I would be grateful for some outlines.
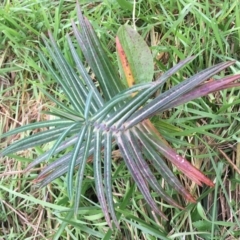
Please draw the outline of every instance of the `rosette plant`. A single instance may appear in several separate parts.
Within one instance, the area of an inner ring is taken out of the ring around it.
[[[2,135],[3,138],[25,131],[30,131],[43,128],[40,132],[35,133],[13,143],[1,152],[2,156],[40,145],[55,141],[53,148],[44,153],[31,162],[26,171],[54,156],[55,158],[42,170],[36,181],[43,187],[62,175],[67,174],[67,189],[69,198],[75,202],[75,211],[79,206],[82,182],[87,161],[91,156],[93,160],[94,177],[97,196],[108,225],[112,228],[112,220],[118,227],[112,192],[112,175],[111,168],[113,148],[118,148],[134,181],[153,211],[165,219],[168,219],[159,209],[152,196],[150,190],[154,191],[167,202],[173,206],[181,208],[181,206],[166,193],[151,170],[153,168],[165,179],[168,184],[190,202],[196,201],[190,193],[185,189],[165,161],[169,161],[191,180],[200,185],[205,184],[211,187],[214,186],[213,182],[163,141],[150,119],[154,115],[215,91],[239,85],[239,83],[233,83],[240,75],[228,76],[218,80],[206,81],[235,62],[224,62],[210,67],[199,72],[162,93],[156,94],[166,81],[181,68],[191,61],[193,56],[183,60],[164,73],[155,81],[139,81],[137,76],[143,65],[138,66],[134,65],[134,59],[144,60],[144,56],[139,55],[135,56],[130,43],[133,38],[136,48],[143,47],[150,55],[150,51],[137,33],[128,26],[121,27],[116,38],[117,48],[122,75],[126,82],[121,81],[118,71],[114,67],[89,22],[82,14],[79,6],[77,6],[77,12],[80,28],[72,21],[73,33],[88,65],[95,76],[94,81],[89,75],[70,37],[67,37],[72,60],[74,66],[67,61],[50,33],[49,39],[43,36],[45,48],[39,54],[41,61],[52,78],[60,85],[69,102],[66,104],[54,98],[48,90],[42,90],[56,105],[51,114],[56,116],[55,120],[32,123],[18,128]]]

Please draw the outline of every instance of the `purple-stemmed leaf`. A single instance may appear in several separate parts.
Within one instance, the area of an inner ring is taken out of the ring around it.
[[[166,105],[173,101],[177,100],[181,95],[185,94],[190,91],[197,86],[217,73],[233,64],[235,62],[231,61],[228,61],[230,62],[226,62],[218,64],[200,72],[179,84],[173,87],[167,91],[161,94],[149,103],[142,108],[137,111],[130,117],[129,118],[124,125],[126,130],[127,129],[128,129],[142,121],[154,115],[158,112],[162,110],[165,106]]]
[[[142,193],[145,198],[145,199],[150,206],[151,206],[152,210],[161,216],[166,220],[167,220],[167,218],[158,208],[155,202],[150,194],[149,189],[144,178],[143,177],[141,172],[139,168],[140,167],[136,165],[134,160],[135,156],[134,152],[131,146],[132,146],[131,142],[127,141],[126,135],[130,133],[126,132],[124,134],[120,134],[116,136],[116,140],[120,149],[121,153],[128,168],[139,189]]]
[[[234,81],[240,78],[240,74],[237,75],[232,76],[228,76],[224,78],[223,79],[210,81],[201,85],[198,87],[197,87],[190,92],[183,95],[176,100],[165,106],[161,111],[175,107],[190,101],[197,98],[201,97],[220,90],[236,87],[240,87],[240,83],[231,83]]]
[[[181,171],[188,177],[193,181],[195,181],[198,185],[202,185],[201,181],[202,182],[209,186],[213,187],[214,183],[202,173],[188,162],[187,160],[182,157],[175,151],[171,148],[167,146],[152,132],[148,126],[147,120],[146,122],[146,126],[143,124],[146,130],[144,132],[143,128],[142,131],[141,131],[155,149],[156,149],[166,158],[170,161]]]

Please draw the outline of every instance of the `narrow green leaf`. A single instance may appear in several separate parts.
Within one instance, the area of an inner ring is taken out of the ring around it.
[[[108,132],[106,132],[104,136],[104,144],[105,142],[104,151],[104,183],[106,191],[107,203],[108,203],[109,211],[113,220],[113,221],[118,228],[119,230],[120,228],[115,213],[113,201],[112,184],[112,170],[111,166],[112,162],[112,135],[110,131]]]
[[[101,155],[101,145],[102,131],[100,130],[96,130],[95,133],[95,142],[94,161],[93,160],[94,175],[95,183],[97,196],[106,220],[111,229],[112,227],[112,226],[109,214],[104,191],[102,176],[101,163],[102,156]]]
[[[59,158],[55,161],[51,163],[42,170],[37,179],[38,182],[41,181],[41,186],[45,186],[46,185],[50,182],[48,179],[45,179],[46,174],[47,176],[48,174],[47,178],[51,178],[53,180],[62,175],[66,173],[67,173],[68,169],[69,169],[69,165],[71,162],[72,151],[68,153]],[[80,152],[77,159],[76,158],[76,162],[75,166],[81,164],[82,160],[82,155],[84,154],[85,150],[85,145],[83,145],[80,150]],[[90,142],[89,150],[88,152],[88,156],[89,158],[93,154],[95,150],[94,145],[94,140],[93,138]],[[45,180],[42,180],[43,177]]]
[[[178,106],[185,103],[197,98],[201,97],[213,92],[229,88],[240,86],[240,83],[236,83],[234,86],[230,84],[232,82],[240,78],[240,74],[239,74],[232,76],[228,76],[224,78],[205,83],[202,85],[198,87],[197,87],[190,92],[187,93],[180,97],[176,100],[166,105],[161,111]]]
[[[60,84],[64,92],[68,98],[75,111],[79,112],[82,116],[83,115],[83,111],[84,107],[79,105],[77,100],[74,96],[71,91],[69,91],[70,89],[66,82],[62,80],[62,78],[65,79],[64,77],[60,77],[56,72],[56,71],[50,64],[43,54],[40,51],[39,53],[39,57],[41,61],[46,67],[48,71],[49,71],[56,82]],[[50,47],[48,47],[48,51],[52,51]],[[53,54],[52,58],[55,59]],[[61,65],[59,68],[61,69]],[[67,75],[66,78],[68,78]],[[78,108],[80,107],[81,109]],[[45,44],[47,44],[46,42]]]
[[[50,105],[46,106],[51,110],[50,112],[46,111],[41,112],[44,114],[55,116],[56,118],[60,118],[66,120],[64,119],[69,120],[75,122],[82,122],[83,124],[84,120],[84,117],[79,115],[73,114],[62,110],[55,107],[49,106]]]
[[[78,173],[76,181],[76,188],[75,203],[74,210],[75,208],[75,213],[77,212],[80,202],[81,188],[84,175],[84,172],[87,160],[89,156],[89,150],[91,145],[92,135],[92,131],[93,131],[92,127],[88,127],[87,133],[86,134],[86,138],[84,146],[83,153],[79,156],[81,157],[79,163],[77,162],[79,165]]]
[[[66,221],[66,224],[71,226],[86,234],[87,234],[92,237],[96,239],[99,238],[97,239],[101,239],[105,236],[104,235],[102,232],[94,230],[92,226],[90,227],[89,227],[85,225],[86,223],[84,224],[80,224],[82,223],[78,220],[77,222],[74,217],[74,219],[70,221],[71,220],[62,219],[64,218],[59,218],[59,220]],[[61,239],[62,234],[61,236],[60,234],[60,238],[56,237],[56,239],[54,234],[54,238],[51,240],[56,240]]]
[[[19,133],[28,131],[42,128],[51,127],[59,127],[68,125],[72,123],[73,122],[69,120],[57,119],[55,120],[51,120],[39,122],[31,123],[17,128],[7,132],[3,134],[2,134],[0,138],[4,138],[9,136],[14,135]]]
[[[94,99],[98,107],[98,108],[103,106],[104,102],[104,101],[101,96],[99,92],[94,84],[92,79],[91,79],[78,56],[77,52],[76,52],[72,42],[69,36],[67,34],[67,37],[71,52],[74,59],[75,63],[77,67],[77,69],[84,81],[87,85],[89,90],[91,90],[93,93]]]
[[[167,237],[167,233],[165,234],[160,231],[158,231],[160,230],[153,227],[153,226],[148,223],[147,224],[144,220],[132,215],[131,214],[128,218],[132,219],[131,220],[131,221],[126,219],[124,220],[127,222],[132,226],[137,229],[139,229],[140,232],[143,232],[152,236],[157,237],[154,239],[165,240],[171,240],[171,239]],[[132,221],[133,219],[135,221]]]
[[[84,117],[86,120],[87,121],[89,117],[89,113],[91,105],[92,100],[93,92],[94,91],[90,90],[87,97],[86,102],[86,103],[84,111]]]
[[[77,140],[77,134],[69,138],[65,141],[60,144],[55,150],[55,154],[60,152],[60,151],[64,150],[75,143]],[[47,159],[51,150],[49,150],[47,151],[41,155],[28,165],[28,167],[24,170],[27,171],[28,171],[35,166],[39,164]],[[56,162],[50,163],[53,164],[58,161],[54,161]]]
[[[167,146],[155,135],[149,131],[149,130],[146,125],[143,124],[141,125],[145,127],[146,131],[144,131],[142,127],[143,133],[146,137],[151,145],[158,150],[161,154],[175,165],[181,172],[185,173],[186,176],[195,182],[199,185],[202,186],[202,182],[212,187],[214,186],[213,182],[202,173],[196,168],[193,166],[185,159],[179,155],[171,148]]]
[[[72,23],[74,34],[83,53],[90,66],[96,75],[102,90],[105,100],[109,100],[122,90],[125,88],[122,84],[114,67],[104,51],[100,42],[96,35],[87,19],[83,18],[79,4],[77,4],[77,9],[78,19],[81,26],[81,34],[73,21]]]
[[[18,141],[13,143],[0,154],[5,155],[19,151],[29,148],[33,147],[46,143],[56,140],[70,125],[71,124],[66,124],[65,127],[60,127],[37,133],[24,138]],[[70,132],[69,130],[69,134],[71,134],[81,128],[81,127],[78,123]]]
[[[46,95],[53,103],[57,103],[56,104],[61,110],[62,112],[64,109],[64,112],[67,116],[64,116],[64,118],[66,117],[67,119],[67,117],[70,119],[76,120],[80,120],[82,118],[83,120],[83,114],[72,109],[56,99],[56,97],[53,97],[52,94],[48,93],[48,92],[41,88],[41,92],[43,92],[45,96]],[[49,108],[53,110],[54,109],[55,111],[59,110],[59,109],[54,108],[50,106],[48,106]],[[51,92],[52,90],[55,94],[55,90],[51,89]],[[67,113],[68,115],[69,113],[69,117],[68,116]],[[63,114],[61,115],[63,116]],[[73,117],[70,117],[71,116]]]
[[[87,129],[87,128],[86,124],[80,131],[78,135],[78,139],[76,143],[72,152],[71,158],[71,162],[70,162],[68,171],[67,180],[67,187],[69,199],[72,199],[73,193],[72,195],[73,189],[73,180],[74,170],[76,163],[76,161],[80,154],[81,147],[83,143]]]
[[[60,170],[62,173],[62,175],[66,173],[67,173],[68,169],[69,169],[69,165],[71,162],[71,160],[72,152],[68,152],[70,153],[65,154],[56,160],[49,164],[39,173],[37,179],[34,181],[38,183],[40,182],[40,185],[43,186],[47,185],[50,182],[54,180],[59,172]],[[51,181],[48,180],[51,179]],[[80,160],[80,157],[79,158]]]
[[[76,124],[73,124],[62,133],[54,144],[54,145],[51,150],[50,150],[48,155],[47,158],[48,159],[50,159],[53,154],[54,154],[56,150],[60,145],[63,141],[64,139],[75,126],[79,124],[78,123],[74,123]]]
[[[121,121],[117,124],[119,125],[126,120],[126,116],[128,116],[135,111],[132,108],[132,106],[142,106],[143,104],[146,100],[144,99],[149,99],[149,97],[157,91],[161,85],[165,83],[167,79],[190,61],[194,58],[190,57],[180,62],[175,66],[162,75],[157,81],[150,84],[145,85],[139,84],[140,90],[143,88],[144,90],[140,92],[137,96],[132,99],[130,104],[127,102],[122,108],[117,111],[117,115],[115,112],[111,115],[108,118],[108,123],[106,123],[110,126],[117,120],[123,116],[125,117],[120,120]],[[95,121],[99,119],[100,119],[100,121],[105,117],[107,113],[109,113],[111,109],[115,106],[117,102],[127,98],[126,97],[124,93],[128,94],[132,94],[131,89],[136,90],[134,89],[138,89],[138,87],[133,86],[133,87],[124,91],[122,96],[122,92],[110,101],[104,105],[103,109],[101,110],[91,118]],[[106,118],[105,121],[107,121]]]
[[[86,88],[83,84],[82,82],[77,75],[75,71],[67,62],[61,52],[57,46],[55,41],[54,41],[53,37],[49,31],[49,35],[51,42],[51,47],[53,47],[54,51],[54,52],[48,47],[48,51],[50,52],[55,64],[57,65],[57,68],[61,74],[62,78],[61,85],[66,84],[66,86],[63,91],[67,91],[69,94],[67,95],[71,95],[74,100],[74,104],[80,112],[83,111],[88,93],[87,89]],[[44,45],[48,46],[46,40]],[[97,106],[94,106],[95,109],[97,109]],[[95,110],[91,110],[92,112]]]
[[[66,207],[51,203],[45,200],[41,200],[34,197],[30,194],[23,194],[17,191],[12,189],[12,188],[7,187],[2,184],[0,185],[0,189],[4,191],[5,192],[7,192],[13,196],[18,197],[21,199],[25,200],[27,202],[32,202],[34,204],[38,204],[43,207],[44,207],[57,211],[67,211],[71,210],[67,207]]]
[[[117,112],[109,116],[105,121],[107,126],[109,126],[113,124],[113,123],[117,121],[116,126],[121,126],[132,114],[136,112],[136,109],[140,108],[151,96],[152,95],[162,86],[168,78],[187,63],[193,59],[193,57],[190,57],[180,62],[175,66],[164,74],[152,85],[147,89],[141,91],[135,96],[124,104]]]

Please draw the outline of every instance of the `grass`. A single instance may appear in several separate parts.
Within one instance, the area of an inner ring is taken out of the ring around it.
[[[65,176],[43,189],[37,189],[33,182],[40,168],[28,173],[23,172],[24,168],[39,154],[52,147],[50,144],[32,149],[0,159],[0,239],[152,239],[240,239],[239,187],[240,151],[240,89],[223,91],[181,106],[154,118],[153,121],[170,143],[195,166],[202,169],[216,183],[215,188],[200,188],[173,169],[183,183],[199,201],[197,205],[189,204],[165,184],[164,180],[159,179],[168,192],[187,208],[182,210],[165,205],[154,192],[154,197],[170,220],[167,222],[154,215],[143,199],[130,177],[117,151],[113,157],[114,198],[121,226],[121,232],[108,229],[95,194],[92,163],[89,163],[83,185],[83,200],[77,216],[73,215],[69,208],[71,204],[67,197]],[[191,55],[198,55],[192,63],[164,86],[166,88],[178,82],[183,78],[221,61],[236,59],[236,64],[229,70],[232,74],[239,72],[240,66],[240,19],[239,15],[240,5],[239,0],[223,1],[158,1],[148,0],[132,4],[124,0],[95,2],[81,1],[82,8],[86,17],[91,21],[112,60],[117,64],[114,39],[119,26],[127,22],[135,26],[149,44],[156,59],[155,74],[157,76],[180,60]],[[31,122],[46,119],[46,115],[40,113],[47,110],[53,104],[40,92],[38,87],[51,86],[59,100],[64,101],[61,91],[43,72],[36,50],[42,43],[40,36],[50,28],[67,58],[68,54],[66,46],[65,33],[71,33],[70,18],[75,19],[75,1],[43,1],[37,0],[19,1],[1,2],[0,15],[0,133]],[[25,135],[22,133],[0,143],[0,149]]]

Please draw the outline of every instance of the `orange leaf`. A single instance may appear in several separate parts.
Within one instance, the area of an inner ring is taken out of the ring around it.
[[[127,82],[129,87],[133,86],[135,83],[135,81],[130,67],[129,62],[125,53],[124,49],[122,47],[118,37],[116,37],[116,49],[119,56],[120,61],[126,78]]]

